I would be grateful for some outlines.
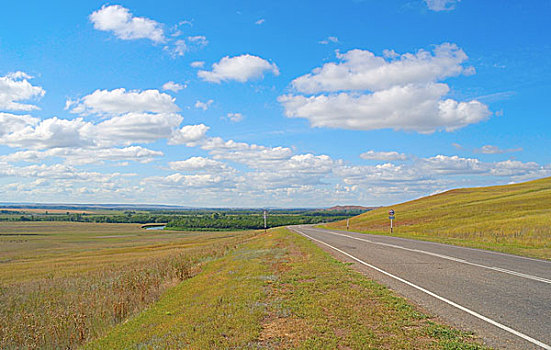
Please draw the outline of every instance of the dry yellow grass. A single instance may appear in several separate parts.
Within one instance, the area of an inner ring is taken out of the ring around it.
[[[356,231],[383,234],[389,234],[388,209],[393,208],[396,214],[394,235],[495,250],[516,254],[548,259],[551,259],[551,177],[524,183],[502,186],[458,189],[389,207],[380,208],[350,219],[350,229]],[[342,221],[326,225],[331,228],[346,229],[346,222]]]
[[[255,234],[251,232],[231,233],[170,233],[138,229],[140,225],[116,224],[97,224],[42,222],[25,223],[17,222],[3,222],[0,226],[0,332],[0,349],[36,348],[73,348],[101,335],[108,329],[156,301],[165,290],[198,273],[207,261],[225,254],[236,245]]]

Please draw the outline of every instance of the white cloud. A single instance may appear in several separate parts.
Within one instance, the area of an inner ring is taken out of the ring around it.
[[[151,185],[173,190],[178,188],[186,190],[189,189],[199,189],[202,191],[212,188],[218,188],[216,189],[233,187],[234,183],[228,177],[214,174],[199,174],[187,175],[179,173],[175,173],[164,177],[160,176],[148,177],[143,180],[143,184],[147,186]]]
[[[195,61],[191,63],[190,62],[190,66],[194,68],[200,68],[204,67],[205,62],[203,61]]]
[[[208,41],[206,37],[202,35],[199,35],[195,36],[190,36],[188,37],[188,41],[194,45],[200,48],[205,47],[207,44],[208,46]]]
[[[105,4],[102,8],[92,13],[89,17],[94,26],[97,30],[113,32],[119,39],[127,40],[144,39],[148,39],[156,43],[160,43],[166,40],[164,32],[161,24],[153,20],[143,17],[134,17],[127,8],[117,5],[113,5],[107,6]]]
[[[390,128],[397,130],[416,131],[422,133],[431,133],[440,129],[451,131],[461,128],[470,124],[485,120],[491,114],[486,106],[477,101],[459,102],[449,99],[443,101],[439,98],[449,90],[446,84],[432,84],[424,87],[419,87],[411,85],[402,87],[398,86],[371,94],[362,95],[343,93],[336,95],[321,95],[309,97],[288,95],[280,96],[277,100],[283,104],[287,117],[307,118],[313,127],[325,127],[364,130]]]
[[[411,84],[429,84],[448,77],[458,76],[466,70],[461,64],[467,60],[467,55],[454,44],[445,43],[435,47],[433,54],[425,50],[419,50],[416,54],[406,53],[390,61],[382,57],[378,56],[367,50],[354,49],[342,54],[337,52],[337,58],[341,61],[337,63],[327,63],[307,74],[292,81],[292,85],[298,92],[312,94],[322,92],[333,92],[351,90],[360,90],[379,91],[398,86],[403,86]]]
[[[90,94],[76,101],[68,101],[67,108],[73,107],[70,112],[85,115],[93,114],[104,115],[118,115],[128,113],[142,113],[146,112],[159,113],[171,113],[179,111],[179,107],[175,103],[175,99],[171,96],[165,93],[161,93],[157,90],[131,91],[127,91],[123,88],[111,90],[97,90]]]
[[[40,98],[46,93],[41,87],[33,86],[28,80],[33,78],[26,73],[18,71],[19,72],[10,73],[0,78],[0,110],[19,111],[29,111],[39,109],[36,105],[20,103],[18,102],[31,99]]]
[[[89,164],[100,164],[106,161],[134,161],[142,163],[148,163],[159,157],[164,156],[163,152],[151,150],[140,146],[132,146],[124,148],[106,148],[102,149],[90,148],[54,148],[43,151],[36,151],[32,150],[26,151],[19,151],[8,155],[0,156],[0,161],[4,161],[9,163],[22,162],[36,163],[48,158],[58,157],[64,159],[66,164],[76,165]]]
[[[378,152],[371,150],[360,154],[361,159],[372,160],[381,160],[386,161],[403,160],[407,160],[408,158],[405,154],[396,152],[395,151],[387,152]]]
[[[169,162],[170,169],[177,171],[190,172],[202,171],[213,172],[227,171],[231,169],[230,167],[223,163],[219,161],[207,158],[201,157],[192,157],[182,161],[177,161]]]
[[[519,152],[523,150],[523,148],[505,149],[501,149],[497,146],[491,145],[485,145],[480,148],[474,150],[475,153],[490,154],[501,154],[508,153]]]
[[[199,145],[201,148],[208,151],[216,159],[224,159],[247,165],[252,168],[260,168],[278,161],[289,159],[293,153],[291,149],[286,147],[271,147],[241,142],[236,142],[232,140],[225,141],[218,137],[204,139]]]
[[[424,1],[429,9],[433,11],[449,11],[454,9],[456,4],[462,0],[424,0]]]
[[[313,126],[365,130],[389,128],[396,130],[405,130],[429,133],[439,130],[452,131],[487,119],[491,114],[487,106],[476,100],[461,102],[445,98],[451,88],[446,84],[436,81],[463,73],[466,69],[461,65],[467,58],[464,52],[455,45],[446,43],[435,47],[434,54],[421,50],[414,54],[405,54],[396,59],[390,61],[364,50],[352,50],[344,54],[336,53],[341,63],[327,63],[323,67],[314,69],[311,73],[295,79],[291,84],[299,92],[319,95],[309,96],[288,94],[278,97],[279,102],[283,104],[287,117],[307,118]]]
[[[162,85],[163,90],[167,90],[172,91],[176,93],[186,88],[187,86],[188,85],[176,83],[172,81],[170,81]]]
[[[85,121],[81,118],[69,120],[54,118],[45,119],[39,122],[33,118],[24,121],[30,122],[23,127],[0,136],[0,143],[13,147],[32,149],[67,148],[108,148],[117,145],[127,145],[153,142],[165,138],[169,144],[184,144],[198,141],[203,138],[209,127],[203,124],[195,125],[187,125],[180,127],[183,119],[179,114],[171,113],[160,113],[156,114],[144,113],[128,113],[123,115],[118,115],[97,124]]]
[[[432,157],[419,160],[419,164],[420,168],[432,173],[453,175],[458,174],[479,174],[489,172],[488,165],[475,158],[464,158],[457,156],[452,156],[439,155]]]
[[[23,128],[28,125],[34,125],[38,124],[39,120],[38,118],[35,118],[29,115],[17,115],[6,113],[0,113],[0,138],[5,135],[15,132]]]
[[[185,56],[185,54],[188,50],[188,46],[185,40],[181,39],[177,39],[179,40],[175,40],[172,46],[172,47],[167,46],[166,45],[165,50],[169,51],[173,56],[173,57],[177,57],[177,56],[181,57]]]
[[[490,170],[491,174],[497,176],[507,176],[505,177],[514,176],[522,176],[527,174],[536,173],[539,171],[544,170],[542,166],[534,162],[526,162],[526,163],[519,161],[508,160],[503,162],[494,163]]]
[[[205,137],[206,133],[209,129],[209,127],[203,124],[199,124],[197,125],[187,125],[173,132],[172,135],[168,141],[168,144],[172,145],[185,144],[196,142],[203,139]]]
[[[171,138],[181,123],[183,119],[179,114],[169,113],[154,114],[142,113],[128,113],[123,115],[114,117],[97,124],[95,128],[95,137],[98,144],[104,147],[120,144],[124,145],[128,145],[136,143],[148,143],[163,139]]]
[[[339,43],[339,39],[335,36],[329,36],[328,38],[323,40],[319,41],[320,44],[326,45],[330,43]]]
[[[252,79],[262,78],[265,72],[270,72],[277,76],[279,73],[278,67],[273,63],[259,57],[247,54],[233,57],[225,56],[219,62],[212,65],[212,71],[199,70],[198,76],[205,81],[216,83],[233,80],[240,82],[245,82]]]
[[[244,115],[240,113],[228,113],[226,116],[227,119],[233,122],[239,122],[243,120],[244,119]]]
[[[206,111],[214,101],[211,99],[205,102],[204,102],[197,100],[195,104],[195,108],[201,109],[204,111]]]
[[[2,113],[0,118],[6,125],[0,137],[0,142],[9,146],[32,149],[65,148],[108,148],[117,145],[123,145],[128,146],[132,144],[149,143],[165,138],[169,144],[180,144],[199,141],[204,136],[209,127],[202,124],[181,126],[183,119],[181,115],[173,112],[179,111],[174,98],[157,90],[135,91],[127,91],[123,89],[109,90],[99,90],[76,101],[67,101],[67,108],[72,108],[71,112],[83,115],[93,114],[110,117],[96,124],[85,121],[81,118],[70,120],[51,118],[40,121],[29,116],[18,116]]]
[[[255,22],[256,25],[260,25],[264,23],[265,21],[265,19],[263,18],[260,19]]]
[[[93,125],[79,118],[71,120],[59,119],[56,117],[37,122],[34,118],[28,120],[30,123],[12,132],[4,134],[0,139],[0,143],[12,147],[16,147],[32,149],[38,149],[62,147],[83,147],[93,145],[92,137],[93,131]]]

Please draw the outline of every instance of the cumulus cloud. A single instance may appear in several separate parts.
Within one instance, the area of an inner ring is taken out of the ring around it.
[[[183,119],[179,114],[167,113],[156,114],[142,113],[128,113],[123,115],[114,117],[97,124],[95,128],[95,137],[99,145],[104,146],[110,146],[119,144],[128,145],[135,143],[149,143],[157,140],[170,138],[181,123]]]
[[[157,113],[170,113],[177,112],[181,109],[175,104],[175,99],[171,96],[165,93],[161,93],[157,90],[129,91],[123,88],[111,90],[97,90],[90,94],[76,101],[68,101],[66,105],[68,109],[72,107],[71,112],[83,115],[95,114],[102,115],[118,115],[126,113],[142,113],[146,112]]]
[[[204,138],[206,133],[209,129],[209,127],[203,124],[199,124],[195,125],[187,125],[173,132],[172,135],[168,141],[168,144],[172,145],[185,144],[196,142]]]
[[[134,161],[142,163],[148,163],[159,157],[164,156],[163,152],[152,150],[139,146],[132,146],[124,148],[104,148],[100,149],[92,148],[53,148],[42,151],[31,150],[23,151],[19,151],[8,155],[0,156],[0,161],[4,161],[9,163],[24,162],[36,163],[48,158],[63,158],[67,164],[75,165],[92,164],[99,164],[105,161]]]
[[[76,101],[67,101],[67,107],[73,113],[84,115],[94,114],[105,117],[101,122],[95,123],[86,121],[82,118],[68,120],[55,117],[41,120],[32,117],[0,113],[0,119],[6,126],[0,133],[0,143],[13,147],[33,149],[64,148],[107,148],[119,145],[129,146],[133,144],[148,143],[164,139],[170,144],[183,144],[197,141],[205,135],[208,127],[202,124],[181,126],[183,118],[180,114],[176,113],[179,109],[173,97],[157,90],[135,91],[127,91],[122,89],[109,90],[99,90]]]
[[[0,113],[0,126],[1,124],[0,133],[0,138],[5,135],[15,132],[23,128],[28,125],[34,125],[38,124],[39,120],[38,118],[35,118],[29,115],[16,115],[8,113]]]
[[[379,160],[388,161],[403,160],[407,160],[408,158],[405,154],[396,152],[395,151],[387,152],[379,152],[371,150],[360,154],[360,158],[368,160]]]
[[[268,166],[274,162],[288,159],[293,155],[292,149],[285,147],[269,147],[261,145],[244,143],[231,140],[225,141],[221,138],[217,137],[203,139],[199,146],[203,149],[208,151],[216,159],[224,159],[247,165],[252,168],[260,168],[264,166]]]
[[[425,50],[419,50],[416,54],[406,53],[390,61],[367,50],[354,49],[342,54],[337,52],[338,63],[331,62],[313,70],[313,72],[292,80],[292,86],[299,92],[310,94],[322,92],[333,92],[349,90],[360,90],[379,91],[398,86],[404,86],[412,84],[423,84],[432,83],[445,78],[459,75],[466,70],[461,64],[468,59],[464,51],[459,48],[454,44],[445,43],[435,47],[433,54]]]
[[[186,84],[182,84],[176,83],[172,81],[170,81],[162,85],[163,90],[167,91],[165,90],[171,91],[176,93],[186,88],[187,86]]]
[[[464,158],[457,156],[452,156],[438,155],[433,157],[422,159],[418,161],[419,168],[433,173],[450,175],[454,174],[474,174],[488,172],[488,165],[475,158]]]
[[[202,191],[214,188],[218,189],[234,187],[234,184],[229,177],[213,174],[194,174],[188,175],[186,174],[177,173],[166,176],[157,176],[145,178],[142,183],[147,186],[158,186],[162,188],[174,190],[180,188],[185,190],[192,189],[199,189]]]
[[[79,118],[71,120],[59,119],[56,116],[39,122],[35,119],[29,119],[26,125],[0,137],[0,143],[13,147],[33,149],[38,149],[62,147],[83,147],[93,145],[92,137],[93,131],[93,125]]]
[[[137,17],[133,16],[128,9],[118,5],[112,5],[108,6],[104,5],[102,8],[92,13],[89,18],[93,24],[95,29],[103,31],[113,32],[119,39],[125,40],[148,39],[156,43],[161,43],[166,40],[164,32],[161,24],[153,20],[143,17]]]
[[[467,59],[466,54],[454,44],[446,43],[435,47],[433,54],[422,49],[415,54],[406,54],[390,59],[379,57],[366,50],[352,50],[344,54],[337,53],[340,63],[328,63],[306,75],[293,80],[292,85],[297,91],[311,96],[288,94],[277,98],[284,107],[287,117],[307,118],[312,126],[364,130],[390,128],[396,130],[416,131],[422,133],[431,133],[437,130],[452,131],[487,119],[491,114],[487,106],[476,100],[461,102],[445,97],[450,89],[448,85],[437,81],[450,77],[472,72],[461,64]]]
[[[0,110],[17,111],[29,111],[39,109],[36,105],[21,103],[18,101],[25,101],[31,99],[37,99],[44,96],[45,92],[41,87],[32,85],[29,81],[32,77],[25,73],[21,71],[10,73],[0,78]]]
[[[475,153],[490,154],[501,154],[508,153],[519,152],[523,150],[523,148],[506,149],[502,149],[497,146],[493,145],[485,145],[480,148],[474,150]]]
[[[195,108],[201,109],[204,111],[208,110],[208,109],[210,106],[214,101],[211,99],[205,102],[204,102],[197,100],[195,104]]]
[[[270,72],[277,76],[280,73],[278,67],[273,63],[259,57],[248,54],[238,56],[230,57],[229,56],[223,57],[219,62],[212,64],[212,71],[200,70],[197,75],[206,82],[219,83],[232,80],[240,82],[245,82],[252,79],[262,78],[265,72]]]
[[[459,102],[449,99],[441,101],[440,97],[449,90],[446,84],[432,84],[424,87],[419,87],[412,85],[394,87],[390,89],[376,92],[372,94],[359,94],[342,93],[335,95],[302,96],[298,95],[282,95],[277,100],[282,103],[287,117],[307,118],[313,127],[324,127],[366,130],[389,128],[396,130],[416,131],[422,133],[431,133],[439,129],[450,131],[487,119],[491,113],[485,105],[477,101]]]
[[[232,169],[229,166],[219,161],[207,158],[201,157],[192,157],[182,161],[177,161],[169,162],[169,168],[176,171],[191,172],[203,171],[210,172],[215,172],[226,171]]]
[[[228,113],[225,118],[233,122],[239,122],[243,120],[244,119],[244,115],[240,113]]]
[[[265,19],[263,18],[260,19],[255,22],[256,25],[260,25],[264,23],[265,21]]]
[[[424,0],[424,1],[429,9],[433,11],[449,11],[455,9],[456,4],[461,1],[459,0]]]

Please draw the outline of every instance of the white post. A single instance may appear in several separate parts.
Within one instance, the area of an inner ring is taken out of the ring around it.
[[[346,226],[347,228],[347,232],[349,229],[349,220],[351,219],[347,218],[347,222]]]
[[[264,210],[263,212],[264,226],[264,230],[266,233],[267,225],[267,210]]]
[[[393,219],[390,219],[390,231],[392,235],[393,232]]]

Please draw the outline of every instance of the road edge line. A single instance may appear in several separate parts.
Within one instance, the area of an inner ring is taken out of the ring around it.
[[[308,235],[291,228],[290,229],[294,232],[299,234],[319,243],[323,244],[348,257],[362,264],[401,282],[406,284],[431,296],[471,315],[495,326],[501,329],[543,348],[547,350],[551,350],[551,345],[546,344],[520,332],[469,309],[452,301],[438,295],[428,290],[402,278],[394,275],[366,262],[325,242],[314,238]]]

